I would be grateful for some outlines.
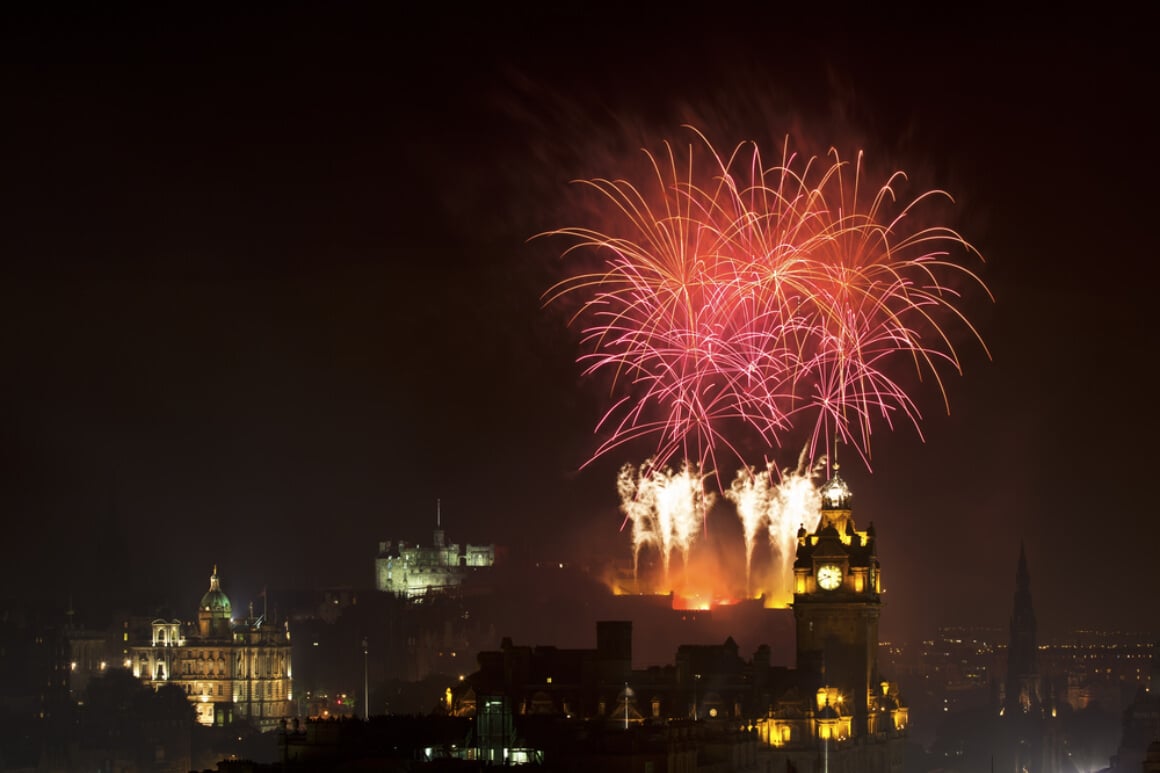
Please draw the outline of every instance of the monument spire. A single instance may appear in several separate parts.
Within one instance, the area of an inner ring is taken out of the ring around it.
[[[1024,543],[1021,541],[1015,579],[1015,588],[1010,626],[1004,710],[1005,715],[1027,714],[1038,708],[1040,700],[1037,662],[1036,620],[1032,603],[1030,576]]]

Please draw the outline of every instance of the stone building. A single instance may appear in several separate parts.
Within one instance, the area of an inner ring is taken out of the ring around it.
[[[418,600],[429,594],[441,594],[461,586],[469,577],[492,568],[496,560],[495,545],[466,545],[461,553],[458,543],[447,543],[441,524],[441,516],[437,514],[437,525],[434,533],[432,546],[409,545],[401,541],[395,547],[391,541],[380,542],[378,555],[375,560],[376,589],[402,597]]]
[[[864,530],[857,529],[852,516],[852,494],[836,470],[823,487],[821,517],[813,533],[800,528],[794,568],[794,609],[796,640],[796,667],[756,725],[760,738],[771,750],[772,770],[795,770],[799,773],[853,771],[872,773],[901,773],[909,712],[896,685],[879,674],[878,654],[882,580],[873,522]]]
[[[173,620],[157,619],[152,622],[150,642],[130,646],[129,666],[134,676],[156,689],[167,684],[178,685],[195,706],[198,720],[203,725],[219,726],[245,720],[262,730],[273,729],[293,714],[291,646],[288,624],[276,624],[250,610],[245,618],[233,620],[231,602],[222,589],[215,565],[210,581],[210,586],[199,602],[197,624]]]
[[[1122,713],[1122,733],[1119,745],[1110,762],[1110,766],[1105,773],[1134,773],[1142,769],[1147,773],[1160,772],[1160,686],[1160,643],[1154,650],[1152,665],[1151,688],[1140,687],[1134,699]]]
[[[854,526],[849,488],[836,472],[823,487],[821,520],[812,534],[800,529],[794,571],[794,615],[796,631],[796,666],[771,667],[770,647],[761,644],[750,659],[743,656],[731,636],[719,645],[680,645],[672,666],[632,669],[632,624],[626,621],[598,621],[596,649],[516,646],[506,638],[498,651],[479,653],[480,669],[447,693],[447,711],[457,717],[477,716],[481,707],[502,699],[514,719],[516,744],[529,741],[528,726],[555,718],[567,726],[594,722],[605,728],[652,730],[693,725],[741,734],[723,746],[739,760],[721,769],[809,773],[901,773],[909,714],[896,684],[884,679],[878,668],[878,624],[881,607],[881,576],[873,525],[861,532]],[[695,733],[686,741],[705,748],[705,737]]]

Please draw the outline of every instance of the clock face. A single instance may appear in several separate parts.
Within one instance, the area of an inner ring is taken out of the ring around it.
[[[836,565],[829,564],[818,567],[816,574],[817,582],[820,587],[825,590],[832,590],[837,588],[841,585],[842,579],[842,571],[840,567]]]

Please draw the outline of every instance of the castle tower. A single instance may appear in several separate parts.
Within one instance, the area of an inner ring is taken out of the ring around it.
[[[852,516],[851,493],[846,483],[836,472],[822,488],[822,506],[820,522],[812,534],[800,528],[795,565],[793,610],[795,615],[797,668],[801,671],[816,674],[818,686],[836,690],[839,702],[847,704],[844,713],[853,714],[852,734],[860,737],[868,732],[868,711],[877,681],[878,628],[881,604],[881,580],[873,524],[865,531],[857,531]]]
[[[1033,609],[1030,588],[1030,578],[1024,546],[1021,542],[1016,575],[1016,584],[1012,615],[1010,621],[1010,637],[1008,650],[1003,713],[1009,717],[1039,712],[1041,699],[1037,660],[1036,621]]]

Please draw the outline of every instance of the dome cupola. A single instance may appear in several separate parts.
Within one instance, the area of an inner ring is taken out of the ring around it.
[[[822,507],[827,510],[851,510],[852,493],[843,478],[839,475],[836,463],[833,474],[827,482],[821,487]]]
[[[229,633],[232,609],[231,603],[228,597],[221,589],[216,564],[210,579],[210,587],[201,599],[198,610],[199,631],[203,637],[227,637]]]
[[[203,595],[199,607],[199,611],[218,612],[224,612],[227,618],[232,610],[231,603],[226,595],[221,589],[216,566],[215,564],[210,580],[210,586],[208,591]]]

